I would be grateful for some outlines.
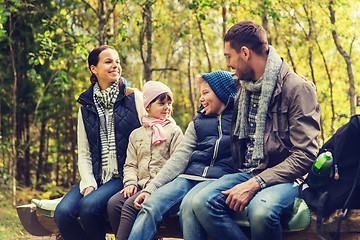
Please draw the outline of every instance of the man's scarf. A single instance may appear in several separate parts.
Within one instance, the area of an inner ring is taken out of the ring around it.
[[[248,138],[248,129],[249,99],[252,92],[256,92],[261,91],[261,96],[260,100],[259,107],[256,118],[256,125],[254,149],[252,157],[253,160],[264,159],[264,136],[265,132],[266,120],[269,104],[276,86],[277,78],[281,68],[282,64],[282,60],[273,47],[269,45],[269,52],[267,60],[264,74],[256,82],[245,80],[240,80],[240,82],[242,89],[239,101],[236,126],[235,127],[234,135],[241,139]]]

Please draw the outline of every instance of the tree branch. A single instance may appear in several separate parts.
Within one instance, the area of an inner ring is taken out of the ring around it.
[[[81,1],[91,9],[93,10],[93,11],[99,19],[101,18],[100,14],[95,10],[97,9],[94,9],[91,5],[91,4],[84,0]]]

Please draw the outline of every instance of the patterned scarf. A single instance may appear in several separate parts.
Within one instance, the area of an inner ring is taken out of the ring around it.
[[[264,73],[257,82],[242,80],[240,82],[242,87],[245,91],[241,93],[239,101],[238,110],[237,120],[235,128],[234,135],[241,139],[248,138],[248,118],[249,100],[251,92],[256,92],[261,91],[261,96],[260,100],[259,107],[256,118],[256,125],[254,149],[252,157],[253,160],[264,159],[264,138],[266,119],[267,114],[270,101],[272,97],[276,84],[278,75],[280,71],[282,64],[282,60],[273,47],[269,45],[269,52]]]
[[[101,146],[102,168],[102,182],[103,184],[107,182],[111,179],[113,175],[118,173],[117,161],[116,152],[115,133],[114,122],[114,114],[113,107],[120,93],[121,81],[125,86],[125,92],[126,90],[126,84],[125,79],[121,78],[121,80],[119,80],[113,84],[105,90],[101,90],[99,85],[97,82],[94,86],[94,91],[93,95],[96,108],[99,116],[100,122],[100,134]],[[105,112],[106,108],[109,112],[107,121]]]
[[[142,122],[145,127],[151,127],[153,131],[152,138],[152,143],[153,145],[157,145],[167,140],[167,138],[163,128],[165,126],[171,122],[169,119],[154,119],[147,117],[143,117]]]

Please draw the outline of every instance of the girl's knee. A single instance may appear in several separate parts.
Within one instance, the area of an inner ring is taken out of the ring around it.
[[[109,199],[107,203],[107,212],[110,213],[113,211],[115,211],[121,203],[115,196],[115,195]]]

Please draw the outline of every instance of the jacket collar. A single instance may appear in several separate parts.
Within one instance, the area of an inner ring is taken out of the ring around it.
[[[282,91],[282,87],[284,83],[284,79],[291,69],[290,70],[290,66],[282,57],[283,62],[278,76],[276,86],[274,91],[273,96],[269,105],[269,106],[273,104],[275,100],[275,99]]]

